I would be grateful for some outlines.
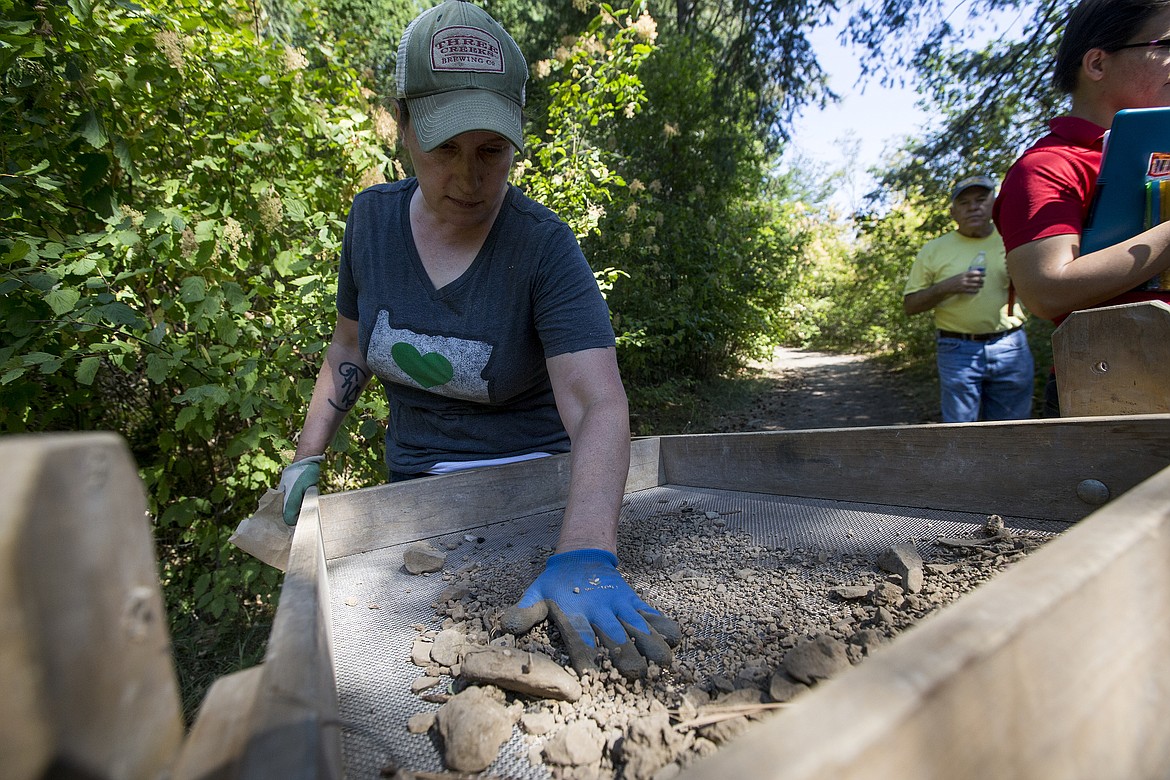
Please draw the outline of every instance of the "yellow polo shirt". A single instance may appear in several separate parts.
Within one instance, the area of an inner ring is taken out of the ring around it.
[[[1007,330],[1022,324],[1026,316],[1017,300],[1010,315],[1007,309],[1009,279],[1006,268],[1005,252],[1001,237],[995,232],[985,238],[970,238],[953,231],[925,243],[912,265],[904,291],[905,295],[925,289],[942,280],[966,271],[980,251],[986,252],[987,272],[984,285],[977,294],[954,294],[941,301],[933,310],[936,328],[965,333],[989,333]]]

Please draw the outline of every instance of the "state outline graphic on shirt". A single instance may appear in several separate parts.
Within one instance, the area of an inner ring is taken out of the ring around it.
[[[491,357],[492,349],[491,344],[454,337],[421,334],[408,329],[395,328],[389,325],[389,310],[381,309],[372,330],[367,351],[367,362],[372,371],[383,380],[423,389],[443,396],[483,403],[490,402],[487,382],[483,377],[483,371]]]

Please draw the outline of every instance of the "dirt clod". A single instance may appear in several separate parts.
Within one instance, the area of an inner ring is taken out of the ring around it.
[[[487,768],[496,758],[500,747],[510,738],[514,721],[511,713],[501,701],[503,696],[496,696],[486,688],[471,687],[453,697],[436,712],[435,720],[444,745],[444,761],[449,768],[464,772],[478,772]]]
[[[590,765],[600,762],[605,739],[598,727],[592,720],[578,720],[571,723],[545,744],[544,757],[551,764],[562,766],[573,766]]]

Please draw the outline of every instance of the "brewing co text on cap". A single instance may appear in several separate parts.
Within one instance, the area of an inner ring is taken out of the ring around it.
[[[411,122],[422,150],[429,151],[461,133],[480,130],[498,133],[519,149],[524,149],[521,120],[528,70],[523,55],[511,36],[484,10],[466,0],[447,0],[441,4],[423,12],[409,24],[400,42],[396,67],[397,96],[406,100]]]

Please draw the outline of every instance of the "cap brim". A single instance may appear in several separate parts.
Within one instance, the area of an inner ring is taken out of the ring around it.
[[[467,89],[451,91],[429,96],[407,99],[410,118],[421,148],[428,152],[459,134],[472,131],[486,131],[498,133],[510,142],[520,151],[524,149],[521,107],[512,100],[486,89]]]
[[[953,202],[962,194],[971,189],[977,188],[986,190],[989,192],[994,192],[994,187],[979,183],[974,183],[955,190],[952,195],[951,200]]]

